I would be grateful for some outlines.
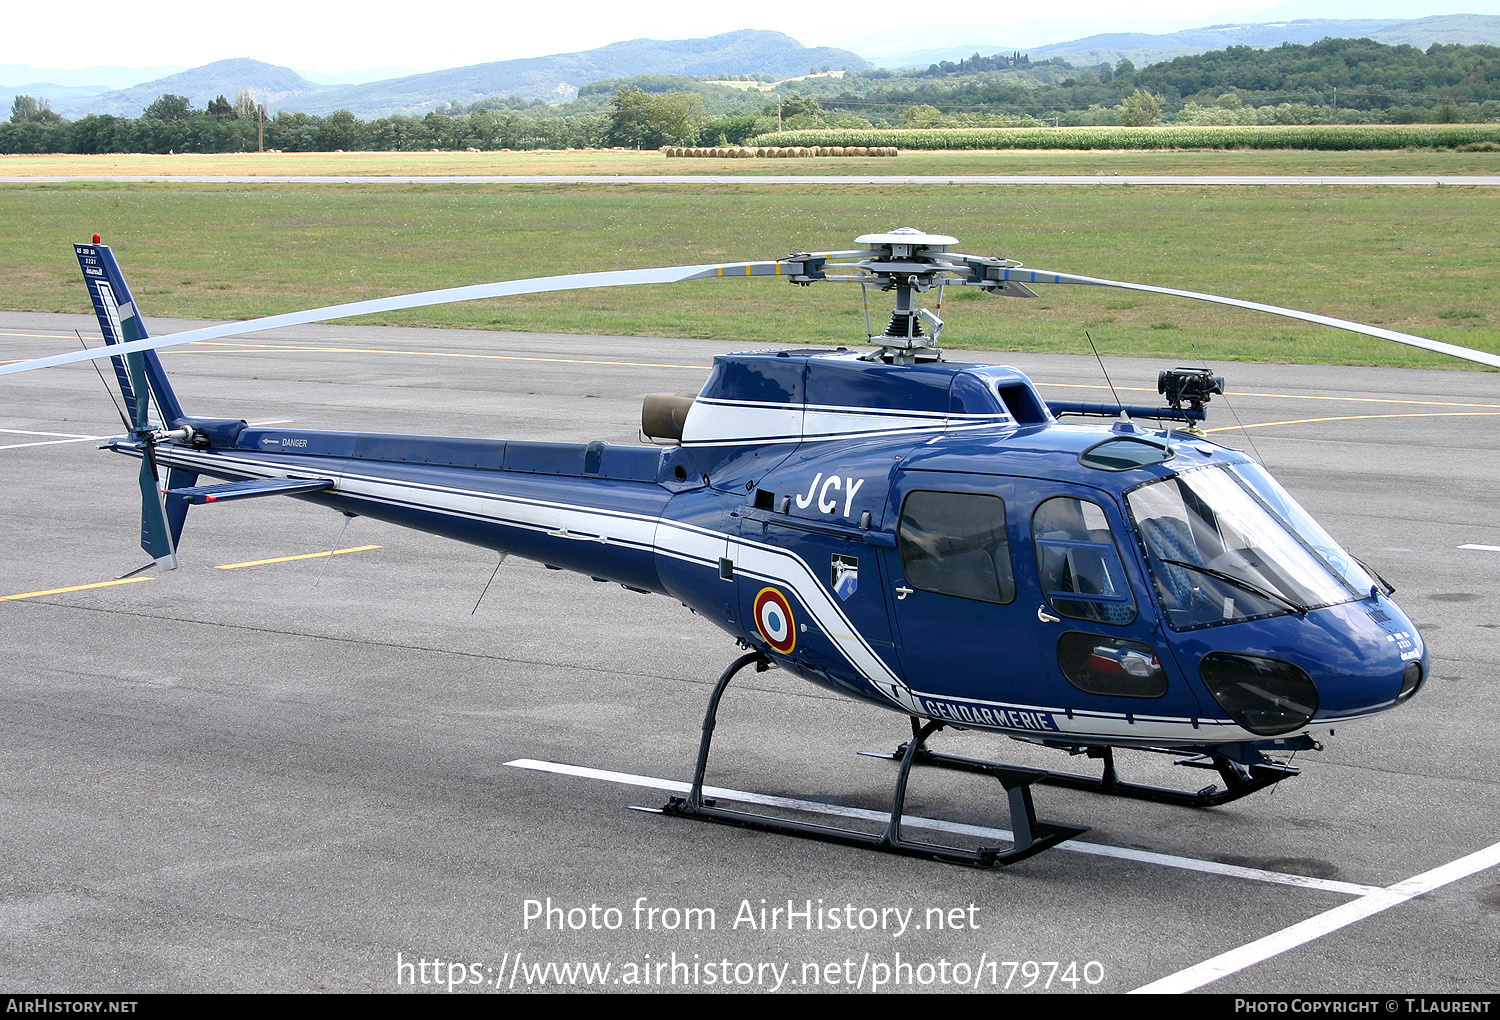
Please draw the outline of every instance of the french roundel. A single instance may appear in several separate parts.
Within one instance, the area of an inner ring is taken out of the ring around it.
[[[761,635],[775,652],[790,654],[796,645],[796,631],[793,615],[787,599],[780,591],[769,587],[763,589],[757,594],[754,605],[755,621]]]

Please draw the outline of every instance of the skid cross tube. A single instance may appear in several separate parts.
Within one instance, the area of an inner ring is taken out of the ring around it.
[[[984,847],[973,849],[946,846],[905,838],[900,831],[910,770],[932,753],[925,750],[926,739],[946,726],[940,721],[923,722],[912,716],[914,739],[904,746],[890,814],[883,832],[877,833],[723,807],[703,796],[703,786],[719,703],[732,677],[745,667],[754,664],[759,672],[769,667],[768,659],[756,651],[737,658],[721,675],[707,706],[692,787],[686,797],[672,797],[662,809],[663,814],[702,820],[951,863],[982,867],[1009,865],[1087,831],[1086,827],[1064,826],[1036,819],[1029,786],[1042,777],[1030,772],[993,764],[979,770],[997,779],[1005,787],[1010,809],[1013,840],[1010,848]]]

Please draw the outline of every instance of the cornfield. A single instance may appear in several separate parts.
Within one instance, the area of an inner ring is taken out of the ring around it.
[[[1172,149],[1276,149],[1342,151],[1484,147],[1500,143],[1500,124],[1418,124],[1406,125],[1175,126],[1121,127],[815,130],[777,132],[758,136],[752,143],[761,146],[895,146],[901,149],[935,150],[1054,149],[1110,149],[1133,150]]]
[[[659,149],[666,157],[706,158],[796,158],[819,157],[893,157],[899,154],[895,146],[847,146],[747,147],[692,147],[667,145]]]

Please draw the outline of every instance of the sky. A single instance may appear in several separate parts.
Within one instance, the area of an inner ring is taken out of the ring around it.
[[[1017,48],[1064,41],[1106,31],[1160,32],[1232,21],[1271,21],[1294,17],[1416,17],[1439,13],[1500,14],[1500,0],[1460,0],[1415,11],[1411,0],[1225,0],[1141,0],[1123,6],[1116,0],[1071,0],[1065,19],[1038,20],[1046,5],[943,5],[932,19],[915,18],[911,0],[861,0],[860,4],[732,5],[682,0],[627,4],[612,0],[574,0],[566,5],[498,3],[493,0],[443,0],[429,8],[371,0],[358,5],[320,0],[258,0],[253,4],[213,5],[197,0],[109,0],[106,17],[69,17],[60,25],[58,10],[36,2],[12,5],[0,43],[0,63],[46,68],[195,66],[230,57],[249,57],[308,73],[339,74],[365,68],[399,68],[424,71],[492,61],[577,51],[635,38],[683,39],[748,28],[778,30],[809,46],[838,46],[879,61],[879,56],[947,45]]]

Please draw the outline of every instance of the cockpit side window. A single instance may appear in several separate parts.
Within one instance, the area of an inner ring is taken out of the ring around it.
[[[1097,503],[1072,497],[1054,497],[1043,502],[1034,513],[1032,530],[1042,591],[1052,608],[1066,617],[1123,625],[1135,619],[1136,607],[1107,515]]]
[[[903,504],[898,531],[898,546],[907,583],[923,590],[994,603],[1011,603],[1015,597],[1015,583],[1006,528],[1005,502],[999,497],[983,494],[918,490],[910,493]]]

